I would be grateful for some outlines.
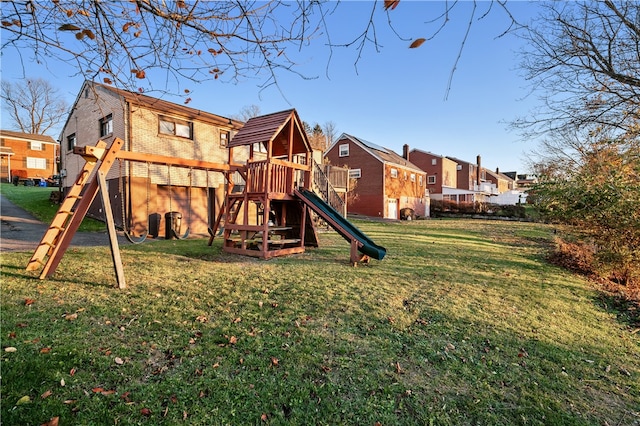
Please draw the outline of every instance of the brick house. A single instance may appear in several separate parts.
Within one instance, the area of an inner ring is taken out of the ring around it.
[[[497,168],[495,172],[488,169],[485,169],[486,180],[492,183],[496,187],[499,194],[500,194],[516,189],[515,180],[505,174],[501,173]]]
[[[57,173],[57,161],[59,154],[59,147],[57,142],[49,136],[36,134],[30,134],[14,131],[4,130],[0,130],[0,180],[7,182],[11,182],[13,176],[18,176],[23,179],[32,179],[37,183]]]
[[[356,181],[356,185],[348,202],[348,213],[395,219],[401,218],[401,211],[406,208],[410,208],[419,216],[429,216],[429,195],[426,189],[426,173],[404,158],[391,150],[348,134],[343,134],[325,151],[325,157],[331,165],[350,168],[350,177]]]
[[[436,200],[450,199],[452,195],[457,193],[457,182],[458,175],[457,168],[458,164],[454,161],[446,157],[429,152],[417,149],[410,150],[406,145],[404,151],[408,153],[403,156],[408,159],[414,164],[426,173],[427,188],[429,192],[431,199]]]
[[[72,153],[75,146],[95,145],[98,140],[103,140],[109,146],[117,137],[124,141],[123,150],[190,159],[198,159],[219,163],[229,163],[227,144],[243,123],[235,120],[137,93],[125,91],[101,84],[87,81],[83,84],[61,133],[61,156],[65,189],[71,185],[84,164],[84,159]],[[217,172],[138,162],[117,161],[107,175],[110,196],[115,222],[120,228],[124,225],[135,234],[148,230],[151,236],[164,235],[164,218],[166,213],[174,211],[182,214],[182,233],[188,227],[192,234],[206,234],[208,227],[223,203],[226,183],[223,174]],[[102,204],[96,200],[89,211],[89,215],[103,220]],[[234,158],[238,163],[243,158]]]
[[[472,163],[453,157],[447,157],[458,163],[458,189],[465,192],[465,197],[459,196],[457,200],[452,197],[450,200],[460,202],[492,202],[491,198],[497,196],[499,193],[497,186],[493,184],[493,182],[487,178],[487,169],[482,167],[481,158],[479,154],[476,158],[476,163]]]

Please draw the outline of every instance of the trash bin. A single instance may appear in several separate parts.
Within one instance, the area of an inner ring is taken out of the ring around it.
[[[12,177],[12,182],[14,186],[18,186],[19,185],[20,177],[21,176],[16,175]]]
[[[158,213],[151,213],[148,218],[149,228],[148,235],[154,238],[158,238],[159,234],[159,230],[162,216]]]
[[[174,233],[180,236],[181,222],[182,216],[180,212],[174,212],[169,212],[165,213],[165,239],[171,239],[174,237]]]

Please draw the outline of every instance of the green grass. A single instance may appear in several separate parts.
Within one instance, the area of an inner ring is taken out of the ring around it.
[[[208,248],[205,240],[159,241],[121,248],[128,288],[117,291],[108,248],[75,248],[67,252],[52,280],[38,281],[38,273],[24,272],[30,253],[2,253],[2,424],[40,425],[57,416],[62,424],[165,424],[216,425],[221,424],[478,425],[631,425],[640,422],[640,333],[616,316],[589,282],[544,261],[553,234],[546,225],[528,223],[461,220],[433,220],[402,223],[355,222],[371,239],[389,249],[386,259],[354,268],[349,266],[349,245],[335,233],[320,234],[321,247],[299,255],[265,261],[223,253],[218,239]],[[29,396],[32,403],[16,405],[23,396]]]
[[[49,187],[33,187],[17,186],[7,183],[0,183],[0,193],[16,205],[28,211],[38,219],[45,223],[51,223],[60,205],[49,202],[49,198],[52,191],[57,191],[59,188]],[[104,231],[106,226],[103,222],[90,218],[86,217],[80,225],[79,231]]]

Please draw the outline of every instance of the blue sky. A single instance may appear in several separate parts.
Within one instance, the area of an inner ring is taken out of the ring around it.
[[[481,154],[483,166],[494,170],[526,172],[523,152],[533,149],[533,142],[522,141],[518,134],[508,130],[508,122],[526,114],[536,105],[518,68],[521,41],[512,35],[497,38],[511,24],[507,15],[495,5],[492,13],[478,20],[490,3],[479,1],[476,15],[448,92],[449,80],[465,34],[473,3],[463,1],[456,5],[449,22],[442,32],[416,49],[408,49],[409,41],[399,39],[388,27],[381,7],[377,8],[376,23],[379,42],[383,47],[377,52],[371,44],[366,48],[356,67],[357,52],[353,49],[333,48],[330,62],[326,39],[320,37],[296,54],[300,72],[313,79],[303,79],[294,74],[281,72],[277,84],[261,89],[262,78],[246,79],[236,84],[213,81],[200,84],[186,83],[181,87],[192,90],[190,107],[225,116],[237,115],[244,106],[257,105],[264,114],[296,107],[301,118],[311,124],[333,121],[339,134],[345,132],[401,153],[404,145],[473,162]],[[406,39],[427,37],[434,29],[424,21],[445,6],[443,2],[403,0],[390,14],[395,28]],[[333,43],[347,43],[366,24],[371,7],[369,2],[352,1],[340,4],[339,14],[329,16],[330,34]],[[47,78],[72,104],[83,80],[70,65],[50,64],[30,66],[27,76]],[[7,51],[2,54],[2,79],[13,80],[22,78],[22,70],[11,66],[16,60],[16,52]],[[536,11],[535,3],[509,2],[508,9],[519,20],[526,24]],[[2,128],[9,128],[10,124],[3,111]],[[184,100],[164,95],[165,99],[179,103]]]

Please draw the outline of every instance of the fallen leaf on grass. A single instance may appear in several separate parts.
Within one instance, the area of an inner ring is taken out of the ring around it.
[[[141,414],[148,417],[149,416],[151,415],[151,410],[147,408],[142,408],[140,411]]]
[[[47,422],[42,424],[41,426],[58,426],[59,422],[59,417],[53,417]]]
[[[24,301],[25,306],[29,306],[33,304],[34,302],[35,304],[35,299],[28,298],[27,297]]]
[[[40,350],[40,353],[45,354],[49,353],[51,350],[51,348],[49,347],[45,347]]]
[[[119,357],[115,357],[115,360],[114,360],[117,365],[123,365],[124,363],[124,361]]]
[[[60,386],[62,387],[66,386],[64,385],[66,384],[64,379],[61,379],[60,382]]]
[[[16,402],[16,405],[21,405],[31,403],[31,399],[30,396],[26,395],[22,397]]]
[[[48,390],[41,395],[41,399],[45,399],[52,395],[52,391],[50,390]]]
[[[238,340],[235,336],[231,336],[229,339],[229,343],[233,345],[235,345],[236,344]]]
[[[12,353],[17,351],[17,348],[15,347],[7,347],[3,350],[5,350],[5,352]]]
[[[271,357],[271,361],[272,365],[277,366],[279,365],[279,359],[274,357]]]
[[[75,367],[71,369],[69,373],[72,376],[74,376],[76,372],[77,371]]]
[[[73,321],[77,319],[78,318],[78,314],[76,313],[72,313],[74,314],[65,314],[64,319],[68,321]]]
[[[11,332],[8,334],[8,338],[10,339],[14,339],[16,338],[16,334],[15,332]]]
[[[268,418],[267,415],[268,414],[263,413],[261,416],[261,421],[266,422]]]

